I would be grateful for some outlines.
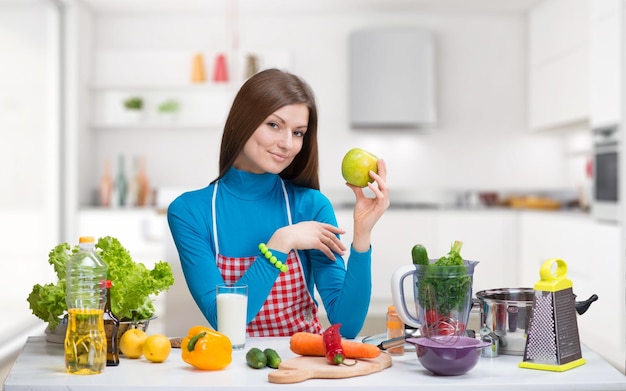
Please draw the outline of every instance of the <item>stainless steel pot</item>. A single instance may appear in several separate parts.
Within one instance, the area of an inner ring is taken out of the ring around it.
[[[534,294],[534,289],[530,288],[503,288],[497,289],[478,291],[475,296],[480,300],[481,318],[481,334],[494,332],[499,338],[499,354],[519,355],[523,355],[525,347],[526,335],[526,330],[528,326],[528,320],[531,312]]]
[[[481,320],[481,335],[493,333],[499,337],[499,353],[507,355],[523,355],[526,343],[527,332],[535,291],[531,288],[501,288],[481,291],[475,293],[480,302]],[[576,302],[576,310],[579,315],[583,314],[589,307],[591,303],[597,300],[598,296],[594,294],[587,300],[580,302]]]

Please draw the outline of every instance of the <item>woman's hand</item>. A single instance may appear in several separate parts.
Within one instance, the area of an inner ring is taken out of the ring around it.
[[[368,198],[364,193],[362,188],[346,183],[346,185],[352,189],[356,197],[356,203],[354,209],[354,235],[352,245],[356,251],[364,252],[369,249],[371,241],[371,231],[376,223],[390,204],[389,197],[389,190],[386,184],[386,164],[383,159],[379,159],[377,165],[378,174],[370,170],[370,175],[375,181],[375,183],[368,183],[368,187],[374,194],[374,198]]]
[[[345,230],[329,224],[312,221],[306,221],[280,228],[274,233],[266,245],[270,248],[286,253],[294,249],[318,249],[328,256],[332,260],[336,260],[334,252],[343,255],[346,250],[346,246],[338,239],[337,234],[344,234]]]

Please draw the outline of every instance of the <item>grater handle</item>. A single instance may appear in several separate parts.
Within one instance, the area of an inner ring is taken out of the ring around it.
[[[565,277],[567,270],[567,266],[564,260],[556,258],[544,262],[540,269],[540,274],[541,280],[548,281],[557,280]],[[553,271],[554,266],[555,262],[557,266],[555,270]]]
[[[540,280],[535,285],[534,289],[538,291],[555,292],[570,288],[573,286],[572,281],[566,277],[567,265],[564,260],[557,258],[547,260],[543,263],[540,269]]]

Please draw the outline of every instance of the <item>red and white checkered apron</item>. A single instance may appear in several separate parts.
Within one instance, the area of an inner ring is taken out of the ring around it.
[[[247,336],[254,337],[290,336],[296,332],[305,331],[320,334],[323,329],[317,316],[317,307],[308,290],[301,263],[296,251],[291,250],[286,261],[289,270],[279,274],[265,302],[253,320],[247,326]],[[221,255],[218,250],[217,229],[214,217],[213,225],[214,229],[214,239],[217,256],[217,265],[226,283],[231,284],[237,282],[258,256],[240,257],[226,257]],[[283,187],[289,224],[291,225],[292,221],[287,192],[283,183]],[[213,197],[213,217],[215,214],[215,198],[218,183],[216,182]],[[259,260],[266,263],[265,259]]]

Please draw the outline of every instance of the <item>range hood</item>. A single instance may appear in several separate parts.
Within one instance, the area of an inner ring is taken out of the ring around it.
[[[436,122],[435,83],[435,60],[434,39],[431,32],[411,27],[390,27],[386,28],[366,29],[352,32],[349,38],[350,121],[353,128],[423,129],[432,127]]]

